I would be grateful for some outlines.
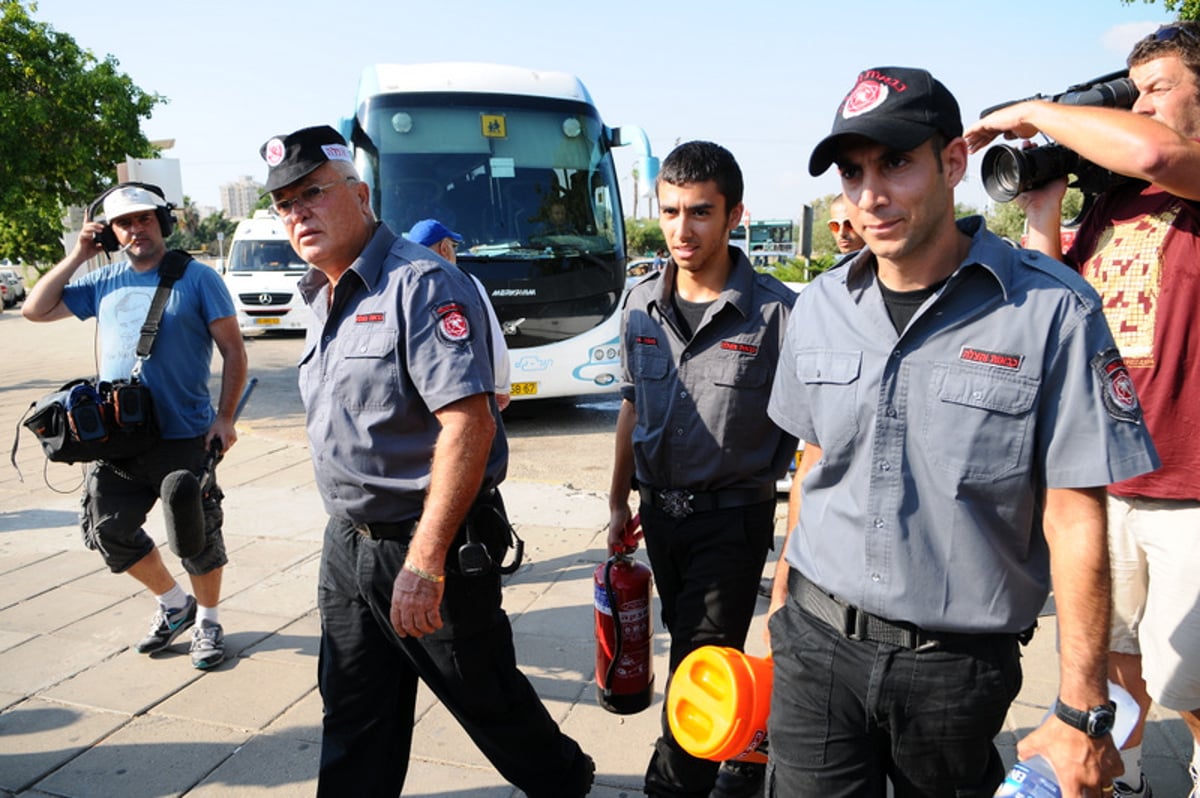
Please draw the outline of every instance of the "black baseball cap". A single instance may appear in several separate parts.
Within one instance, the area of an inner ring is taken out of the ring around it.
[[[337,160],[353,163],[353,156],[343,137],[332,126],[325,125],[300,129],[288,135],[273,137],[261,146],[260,154],[270,167],[264,193],[270,193],[297,181],[314,171],[326,162]]]
[[[816,146],[810,159],[809,169],[811,176],[818,176],[826,171],[836,158],[839,137],[850,134],[862,136],[901,152],[910,151],[940,131],[950,139],[962,136],[963,128],[958,103],[946,87],[924,69],[888,66],[863,70],[836,113],[831,133]]]

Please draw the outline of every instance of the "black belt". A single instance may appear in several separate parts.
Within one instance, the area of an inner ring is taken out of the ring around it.
[[[373,540],[409,541],[417,522],[415,518],[404,522],[352,522],[353,530]]]
[[[712,491],[698,491],[676,488],[658,488],[640,484],[638,488],[642,503],[650,505],[676,519],[682,519],[696,512],[704,512],[745,506],[773,499],[775,495],[775,487],[773,483],[768,483],[757,488],[727,489]]]
[[[977,642],[996,637],[1020,637],[1016,635],[997,633],[972,634],[928,631],[909,623],[885,619],[848,604],[825,592],[794,568],[790,568],[788,580],[789,593],[806,612],[829,625],[842,636],[852,640],[878,642],[917,651],[935,649],[953,642]]]
[[[417,517],[401,522],[350,522],[353,529],[359,533],[373,540],[409,541],[418,521]],[[473,513],[480,504],[493,504],[498,493],[494,487],[481,493],[473,504],[469,513]]]

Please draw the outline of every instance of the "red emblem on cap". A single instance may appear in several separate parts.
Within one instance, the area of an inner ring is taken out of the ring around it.
[[[282,140],[278,138],[273,138],[266,145],[265,159],[269,167],[274,167],[278,165],[283,161],[286,150],[285,146]]]
[[[862,80],[854,88],[843,104],[842,113],[843,118],[851,118],[870,111],[880,106],[886,99],[889,93],[888,86],[873,80]]]

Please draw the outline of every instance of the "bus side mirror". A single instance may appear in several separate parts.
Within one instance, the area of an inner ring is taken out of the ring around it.
[[[650,196],[654,194],[660,163],[658,158],[653,156],[646,156],[639,159],[638,164],[638,172],[642,177],[639,184],[641,190],[642,196]]]

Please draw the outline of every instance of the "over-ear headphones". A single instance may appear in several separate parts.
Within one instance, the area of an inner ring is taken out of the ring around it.
[[[162,204],[156,206],[155,211],[164,239],[174,230],[174,218],[171,212],[175,206],[166,200],[164,191],[156,185],[133,181],[120,183],[103,192],[88,206],[85,216],[85,222],[94,220],[105,199],[113,193],[124,188],[133,187],[147,190],[162,200]],[[94,238],[108,254],[121,249],[110,222],[106,218],[103,230]]]

